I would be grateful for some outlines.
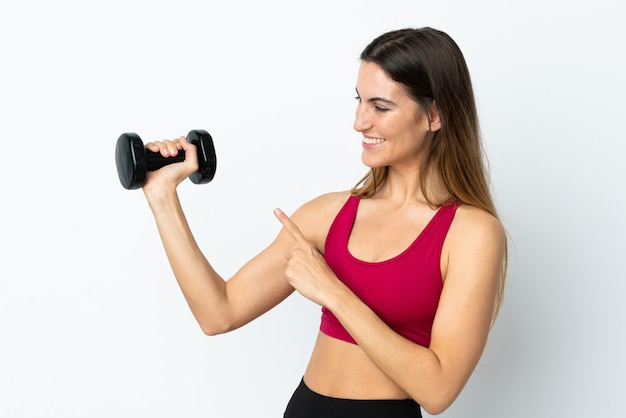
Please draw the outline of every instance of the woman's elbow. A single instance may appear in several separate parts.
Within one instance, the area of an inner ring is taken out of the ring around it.
[[[213,319],[209,320],[199,318],[197,321],[203,333],[208,336],[214,336],[227,333],[237,328],[231,323],[225,320],[219,321]]]
[[[444,412],[451,404],[452,403],[446,404],[442,403],[440,404],[432,403],[428,403],[426,404],[420,404],[420,405],[428,414],[433,416],[438,415]]]
[[[200,327],[203,333],[207,336],[216,336],[222,334],[226,332],[219,328],[211,326],[204,326],[200,323]]]
[[[443,401],[438,401],[430,402],[430,401],[419,405],[430,415],[438,415],[442,413],[447,410],[452,403],[452,401],[447,402]]]
[[[452,404],[458,396],[459,392],[454,391],[440,390],[439,392],[433,393],[425,399],[421,399],[420,406],[430,415],[438,415],[446,411]]]

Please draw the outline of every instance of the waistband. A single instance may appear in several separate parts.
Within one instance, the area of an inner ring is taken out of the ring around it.
[[[373,400],[347,399],[330,397],[316,393],[309,388],[302,379],[287,406],[284,418],[382,418],[422,418],[421,409],[418,403],[411,399],[398,400],[392,399]]]

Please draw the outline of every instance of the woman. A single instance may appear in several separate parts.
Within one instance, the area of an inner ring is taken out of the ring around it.
[[[176,186],[198,167],[193,146],[183,138],[146,144],[147,148],[167,157],[185,149],[187,160],[150,173],[143,189],[154,215],[170,264],[193,314],[207,335],[229,332],[257,318],[296,291],[323,307],[320,331],[303,379],[287,406],[285,417],[421,417],[420,406],[430,414],[440,414],[456,399],[479,361],[501,300],[505,271],[506,237],[493,204],[484,167],[477,116],[469,74],[461,51],[447,34],[430,28],[398,30],[381,35],[363,50],[356,88],[358,101],[354,127],[363,137],[362,162],[372,170],[352,190],[325,194],[304,204],[290,217],[277,209],[274,214],[284,226],[274,241],[226,282],[215,272],[194,241],[176,193]]]

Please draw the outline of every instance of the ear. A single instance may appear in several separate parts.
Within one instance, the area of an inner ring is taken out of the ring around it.
[[[435,132],[441,129],[442,124],[438,109],[435,101],[433,101],[427,112],[428,119],[429,125],[429,132]]]

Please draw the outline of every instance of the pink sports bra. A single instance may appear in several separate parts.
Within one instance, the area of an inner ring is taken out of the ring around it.
[[[337,215],[330,228],[326,239],[324,258],[339,279],[345,284],[388,325],[399,334],[420,345],[429,347],[432,327],[443,285],[440,267],[440,261],[442,246],[459,203],[453,201],[441,207],[424,229],[409,247],[397,256],[381,262],[366,262],[353,257],[348,250],[348,241],[356,215],[360,199],[351,195]],[[356,345],[356,342],[329,309],[322,307],[320,331],[327,335]]]

